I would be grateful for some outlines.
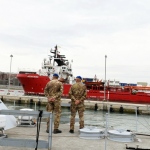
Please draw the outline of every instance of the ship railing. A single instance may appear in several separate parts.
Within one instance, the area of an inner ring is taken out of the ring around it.
[[[42,72],[42,71],[38,73],[42,76],[47,76],[49,75],[45,72]]]
[[[111,112],[107,110],[103,110],[103,108],[98,106],[98,109],[96,110],[90,110],[90,113],[85,111],[84,115],[84,119],[85,127],[92,127],[105,129],[106,128],[106,114],[108,114],[108,121],[107,123],[108,127],[107,127],[109,130],[116,129],[123,129],[127,131],[131,131],[135,134],[139,134],[141,133],[145,134],[150,135],[150,130],[149,123],[150,125],[150,120],[149,116],[145,115],[142,115],[138,113],[138,109],[139,108],[135,107],[135,113],[131,115],[127,113],[122,113],[114,111],[115,112]],[[68,117],[72,114],[69,112],[62,112],[62,116],[61,121],[64,122],[64,121],[69,123],[70,122],[70,118]],[[79,117],[75,118],[75,122],[79,122]],[[99,113],[100,110],[101,113]],[[107,108],[109,108],[108,106]],[[97,114],[98,113],[98,116]]]
[[[108,110],[104,110],[102,106],[99,105],[99,102],[97,110],[95,110],[85,111],[84,114],[85,127],[90,129],[99,128],[104,130],[104,132],[107,128],[107,131],[112,130],[119,130],[132,131],[134,135],[135,134],[138,134],[143,133],[146,135],[150,134],[150,129],[149,125],[150,123],[150,119],[148,115],[146,116],[139,114],[138,113],[138,108],[137,106],[133,106],[135,111],[135,113],[131,115],[124,113],[116,112],[116,110],[113,111],[115,112],[110,112],[110,105],[108,102],[107,109]],[[68,106],[68,111],[62,112],[61,117],[61,123],[65,124],[64,123],[64,122],[69,124],[70,120],[70,109]],[[101,139],[104,140],[110,139],[106,131],[104,138]],[[67,138],[68,138],[68,140],[73,136],[69,134],[68,136],[68,134],[64,137]],[[76,123],[79,123],[79,120],[78,115],[75,119]],[[147,104],[147,106],[149,107],[144,109],[150,110],[150,108]],[[145,106],[140,106],[143,107],[147,107]],[[126,104],[125,104],[123,105],[128,105]],[[69,146],[68,149],[70,148]],[[75,146],[74,148],[76,148]]]
[[[38,71],[32,68],[19,68],[18,71],[19,73],[20,71],[27,72],[36,72]]]
[[[20,110],[22,111],[18,110],[0,110],[0,114],[8,115],[12,115],[17,116],[15,115],[22,116],[30,116],[37,117],[37,120],[42,117],[48,117],[50,121],[49,132],[48,137],[48,141],[40,140],[38,140],[40,128],[39,129],[40,125],[41,122],[37,122],[37,131],[36,140],[28,139],[22,139],[18,138],[20,139],[14,138],[6,138],[0,139],[0,145],[3,146],[19,147],[34,148],[36,149],[39,148],[45,149],[46,148],[49,150],[51,150],[52,146],[52,118],[53,116],[51,112],[39,111],[26,111]]]
[[[91,109],[90,114],[85,112],[85,125],[89,125],[105,127],[104,126],[105,123],[104,114],[108,112],[109,123],[109,127],[111,128],[117,126],[120,128],[122,128],[121,120],[125,121],[124,122],[124,126],[133,131],[138,133],[142,132],[146,133],[146,132],[150,134],[150,130],[149,123],[150,125],[150,120],[149,116],[141,113],[141,111],[142,107],[144,111],[144,108],[150,115],[150,106],[148,105],[139,105],[133,104],[117,103],[110,104],[106,102],[101,102],[101,106],[99,102],[100,101],[88,101],[93,104],[97,104],[98,107],[97,108],[93,107],[93,112]],[[66,115],[66,113],[68,117],[65,121],[69,122],[69,119],[70,111],[68,112],[62,112],[62,116]],[[70,103],[65,103],[61,105],[64,107],[68,107],[69,110],[70,108]],[[103,115],[97,118],[96,113],[96,111],[101,111],[101,115]],[[33,105],[36,112],[38,105],[36,101],[34,104],[33,102]],[[133,118],[129,120],[131,121],[127,121],[125,120],[129,117],[128,116]],[[123,107],[123,108],[122,112],[119,107],[119,105]],[[142,131],[141,128],[145,127],[145,131]],[[118,109],[116,109],[116,105],[118,105]],[[60,120],[64,121],[64,117]],[[14,102],[14,106],[16,106],[17,108],[17,106]],[[133,114],[131,115],[128,114],[131,113]],[[106,104],[106,108],[105,105],[102,104]],[[135,117],[133,117],[134,115],[135,113]],[[132,109],[132,110],[129,109],[133,108]],[[78,118],[77,121],[79,120]],[[112,110],[113,108],[113,112]],[[91,119],[90,117],[91,115]],[[96,123],[95,121],[96,119]],[[88,105],[87,106],[88,108]],[[133,119],[134,118],[136,119]],[[147,123],[144,123],[145,122]]]
[[[103,107],[99,107],[98,105],[98,109],[93,111],[94,112],[90,111],[90,115],[89,113],[86,114],[85,112],[85,125],[88,126],[93,126],[98,127],[105,128],[106,126],[105,114],[108,113],[108,129],[121,129],[133,131],[133,132],[138,134],[142,133],[145,134],[150,135],[150,128],[149,123],[150,125],[150,119],[148,115],[143,115],[140,113],[139,112],[139,108],[135,106],[134,111],[135,109],[135,113],[131,115],[127,113],[116,112],[116,110],[113,111],[115,112],[110,112],[110,105],[109,107],[108,105],[106,110],[103,110]],[[100,111],[101,109],[101,115],[99,115],[98,118],[96,114],[95,116],[96,111]]]

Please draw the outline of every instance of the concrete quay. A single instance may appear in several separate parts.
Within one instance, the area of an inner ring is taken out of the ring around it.
[[[122,106],[124,110],[125,113],[135,113],[135,110],[138,109],[138,113],[145,114],[150,114],[150,104],[140,104],[126,103],[116,102],[102,101],[86,100],[85,101],[85,105],[86,109],[90,109],[94,110],[95,108],[95,104],[97,104],[98,108],[98,110],[106,110],[110,108],[111,106],[115,112],[119,112],[120,107]],[[14,102],[17,104],[20,99],[21,101],[21,103],[28,103],[29,105],[31,98],[33,101],[33,103],[38,103],[40,99],[41,105],[46,105],[47,101],[47,99],[46,97],[36,96],[15,96],[5,95],[1,95],[2,98],[3,96],[4,101]],[[67,107],[70,105],[70,99],[64,98],[62,98],[62,106]]]
[[[148,149],[150,148],[149,136],[137,135],[136,136],[137,139],[133,142],[127,143],[121,142],[117,142],[110,140],[106,138],[107,139],[83,139],[79,138],[79,130],[78,132],[79,127],[77,124],[75,127],[75,133],[73,134],[69,133],[69,124],[60,124],[60,128],[62,131],[62,133],[60,134],[52,134],[52,146],[51,150],[125,150],[126,148],[126,143],[128,147],[132,147],[136,148],[138,144],[139,146],[139,148]],[[5,134],[7,134],[8,138],[27,139],[36,139],[36,127],[16,127],[12,129],[10,129],[5,131]],[[41,123],[41,127],[39,139],[40,140],[48,141],[48,134],[45,132],[46,128],[46,123],[44,122]],[[34,148],[14,147],[12,147],[0,146],[0,150],[33,150]],[[41,150],[47,150],[45,149],[38,149]]]

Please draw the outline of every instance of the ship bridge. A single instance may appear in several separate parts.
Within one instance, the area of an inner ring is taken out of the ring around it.
[[[68,61],[63,59],[57,58],[54,59],[54,61],[59,65],[57,66],[61,66],[66,65],[65,61]]]

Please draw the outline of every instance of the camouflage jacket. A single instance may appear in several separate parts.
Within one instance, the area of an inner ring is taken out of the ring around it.
[[[69,93],[69,95],[72,101],[75,102],[75,100],[80,100],[80,103],[83,103],[86,98],[86,96],[87,94],[85,85],[80,82],[78,83],[76,83],[71,86]]]
[[[63,86],[61,82],[60,82],[56,79],[53,80],[48,82],[44,90],[45,96],[51,98],[60,99],[63,92]]]

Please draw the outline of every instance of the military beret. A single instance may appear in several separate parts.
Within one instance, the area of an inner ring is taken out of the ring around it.
[[[78,78],[81,80],[82,80],[82,77],[80,76],[75,77]]]
[[[58,77],[60,76],[56,73],[54,73],[53,75],[54,77]]]

